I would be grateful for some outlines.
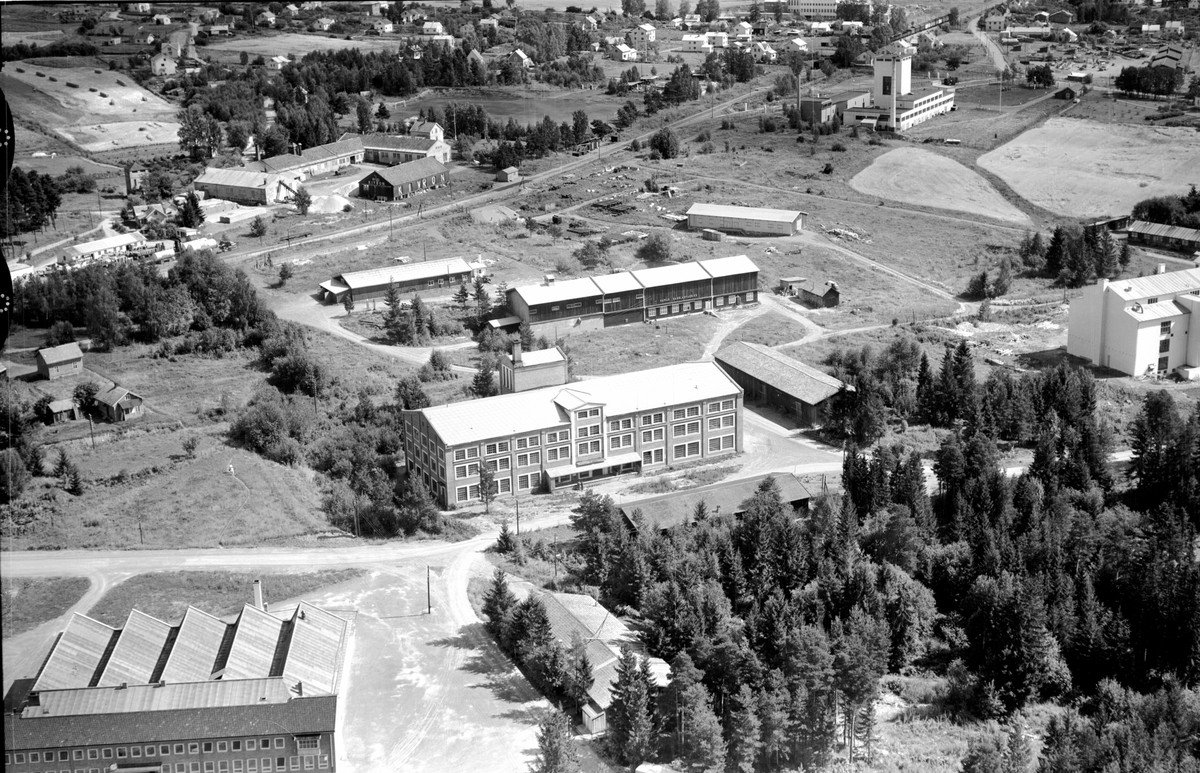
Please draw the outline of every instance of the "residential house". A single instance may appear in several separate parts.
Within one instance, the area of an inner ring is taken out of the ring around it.
[[[482,55],[478,50],[472,49],[467,55],[467,59],[468,65],[474,67],[481,80],[486,74],[487,68],[486,61]]]
[[[479,501],[480,470],[484,465],[494,472],[495,491],[501,496],[560,490],[595,480],[734,455],[742,451],[742,390],[713,362],[687,363],[403,412],[405,457],[410,479],[420,479],[443,508]]]
[[[300,6],[302,11],[313,11],[321,9],[323,6],[323,0],[307,0],[306,2],[302,2]]]
[[[685,34],[682,38],[682,51],[693,53],[710,53],[713,49],[706,35],[690,34]]]
[[[67,376],[76,375],[82,372],[82,363],[83,353],[77,343],[72,342],[58,346],[39,349],[35,354],[36,365],[38,374],[45,379],[53,381]]]
[[[153,44],[157,37],[153,32],[148,29],[143,29],[139,28],[133,35],[134,42],[138,45],[149,45]]]
[[[372,172],[359,182],[359,196],[374,200],[394,201],[403,199],[415,194],[442,187],[449,183],[449,172],[445,166],[434,158],[423,158],[418,160],[393,166],[383,170]]]
[[[442,126],[436,122],[422,121],[418,121],[411,124],[408,129],[409,136],[421,137],[432,140],[439,141],[444,140],[444,131]]]
[[[279,72],[286,66],[291,63],[291,59],[287,56],[277,55],[266,60],[266,69],[270,72]]]
[[[1161,33],[1161,25],[1157,24],[1142,24],[1140,30],[1141,34],[1145,36],[1158,37]]]
[[[385,0],[364,0],[358,4],[363,12],[370,16],[381,16],[385,10],[390,7],[390,3]]]
[[[1074,22],[1074,13],[1066,10],[1060,10],[1050,14],[1049,18],[1050,24],[1055,27],[1058,27],[1068,25]]]
[[[95,407],[111,422],[116,423],[138,418],[143,415],[144,407],[144,402],[142,398],[129,390],[118,386],[114,387],[95,396]]]
[[[715,49],[721,48],[721,49],[729,47],[728,34],[723,32],[709,32],[705,34],[711,46]]]
[[[791,52],[806,54],[808,51],[808,43],[802,38],[795,38],[789,39],[785,45],[785,51],[790,53]]]
[[[509,60],[515,60],[523,69],[531,69],[534,65],[533,60],[519,48],[509,54]]]
[[[160,52],[150,59],[150,67],[153,74],[157,76],[166,76],[175,74],[177,67],[176,59],[168,54]]]
[[[1155,274],[1143,277],[1111,280],[1103,279],[1083,288],[1081,295],[1070,302],[1067,352],[1097,365],[1135,376],[1179,373],[1188,380],[1200,379],[1200,267],[1167,273],[1161,264]],[[1192,231],[1191,239],[1200,239],[1200,232]]]
[[[639,51],[645,51],[651,48],[656,39],[656,29],[653,24],[643,23],[633,28],[627,35],[627,39],[632,47]]]
[[[581,19],[579,24],[580,28],[586,32],[596,31],[600,27],[600,22],[593,16],[590,14],[585,16]]]
[[[765,63],[774,63],[777,59],[777,53],[770,44],[763,41],[755,41],[751,46],[750,50],[756,62]]]
[[[495,30],[499,28],[499,20],[493,17],[490,17],[485,19],[481,19],[478,24],[481,31],[483,30],[490,29]]]
[[[1040,11],[1034,15],[1033,19],[1035,24],[1049,25],[1050,21],[1050,16],[1049,12],[1044,11]]]
[[[385,18],[381,18],[371,21],[371,28],[377,32],[390,34],[395,30],[392,22]]]
[[[207,33],[211,36],[228,36],[232,34],[230,26],[226,24],[213,24],[206,27]]]
[[[752,39],[753,33],[752,25],[748,22],[742,21],[734,25],[732,31],[736,40],[748,42]]]
[[[130,14],[150,14],[152,11],[152,3],[137,2],[135,3],[129,3],[127,7]]]
[[[172,24],[172,21],[169,15],[163,14],[155,14],[152,18],[153,23],[160,26],[167,26]]]
[[[322,17],[314,20],[311,24],[311,28],[316,31],[329,31],[332,26],[336,23],[334,19],[326,17]]]
[[[988,14],[985,18],[985,32],[996,33],[1001,32],[1009,26],[1009,12],[1006,8],[1001,8]]]
[[[1075,89],[1068,86],[1063,88],[1055,93],[1055,98],[1068,101],[1072,101],[1077,98],[1078,94]]]
[[[1184,22],[1176,20],[1177,21],[1166,21],[1163,25],[1163,33],[1165,36],[1178,37],[1182,37],[1185,32]]]
[[[496,179],[497,182],[508,183],[521,181],[521,178],[518,167],[508,167],[497,172]]]
[[[623,43],[619,43],[611,48],[611,58],[615,61],[629,62],[630,61],[637,61],[638,57],[638,51]]]
[[[844,390],[853,392],[854,388],[834,377],[763,345],[744,341],[738,341],[724,347],[714,355],[715,362],[744,390],[744,400],[764,403],[798,419],[802,426],[822,425],[829,400]]]
[[[442,24],[436,21],[426,21],[422,26],[422,35],[429,36],[445,34],[445,30]]]
[[[299,8],[293,4],[288,4],[290,5],[285,6],[283,10],[285,15],[290,18],[294,18],[298,16],[301,12]]]
[[[446,34],[448,35],[435,35],[428,38],[428,41],[431,46],[442,46],[448,49],[453,49],[457,47],[458,41],[454,36]]]
[[[263,9],[255,18],[256,24],[259,26],[274,26],[276,19],[276,15],[268,9]]]

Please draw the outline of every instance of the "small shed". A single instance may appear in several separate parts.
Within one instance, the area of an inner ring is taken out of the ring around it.
[[[80,373],[82,369],[82,351],[77,343],[72,342],[63,345],[41,349],[36,352],[35,357],[38,372],[40,376],[52,381],[57,380],[66,376]]]
[[[819,284],[816,280],[801,277],[786,277],[780,279],[776,290],[784,296],[797,298],[808,305],[826,308],[836,307],[840,302],[840,294],[836,282],[828,281]]]
[[[48,404],[44,418],[46,425],[52,425],[70,420],[76,420],[80,417],[77,404],[72,399],[54,400]]]
[[[144,407],[142,398],[129,390],[115,385],[113,388],[96,396],[96,408],[112,422],[121,422],[141,417]]]
[[[496,176],[496,182],[517,182],[521,180],[521,177],[518,168],[510,166],[499,171]]]
[[[1058,99],[1070,101],[1075,99],[1079,95],[1074,88],[1068,86],[1060,90],[1055,94],[1055,98]]]

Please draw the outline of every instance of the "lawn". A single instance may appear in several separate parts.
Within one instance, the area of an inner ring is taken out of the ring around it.
[[[569,328],[555,332],[566,339],[577,376],[604,376],[698,360],[720,324],[716,318],[706,315],[693,315],[640,325],[635,324],[572,334]]]
[[[1006,86],[1001,95],[999,82],[982,85],[973,85],[955,88],[955,103],[970,103],[994,108],[1002,105],[1006,107],[1025,104],[1029,102],[1052,93],[1058,89],[1037,89],[1028,87],[1024,83]]]
[[[341,569],[299,573],[281,573],[210,571],[155,572],[135,576],[113,587],[87,613],[90,617],[112,626],[122,625],[133,608],[167,622],[178,622],[190,605],[217,616],[234,615],[246,604],[252,603],[252,584],[255,579],[262,579],[264,599],[269,605],[297,598],[331,586],[351,581],[365,573],[363,569]]]
[[[3,633],[5,639],[31,630],[39,625],[62,615],[83,597],[90,586],[90,580],[82,577],[51,577],[47,578],[0,578],[0,586]]]
[[[801,339],[808,331],[801,323],[784,314],[775,311],[757,316],[742,325],[726,338],[726,342],[743,341],[770,346],[775,346]]]

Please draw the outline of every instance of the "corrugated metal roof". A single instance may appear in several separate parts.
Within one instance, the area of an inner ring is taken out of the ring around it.
[[[229,625],[223,621],[195,607],[189,607],[185,614],[166,664],[160,678],[168,682],[191,682],[211,679],[218,652],[223,642]]]
[[[591,276],[547,285],[529,285],[517,288],[515,291],[530,307],[545,304],[594,298],[600,296],[602,292]]]
[[[223,679],[250,679],[271,676],[272,666],[284,626],[283,621],[247,603],[243,608],[237,624],[237,628],[224,671]]]
[[[386,285],[391,281],[398,283],[409,282],[471,272],[470,266],[461,257],[442,260],[413,263],[346,273],[333,277],[333,281],[343,281],[351,290]]]
[[[387,168],[373,173],[394,186],[410,183],[438,174],[445,173],[448,169],[436,159],[431,157],[426,157]]]
[[[48,365],[52,365],[82,359],[83,355],[77,343],[71,342],[54,347],[45,348],[38,350],[37,355]]]
[[[117,633],[116,629],[78,613],[74,613],[43,666],[34,686],[35,691],[83,687],[90,685],[103,658]]]
[[[131,610],[98,684],[104,686],[145,683],[150,681],[172,629],[169,624],[134,609]]]
[[[710,204],[704,203],[695,203],[687,210],[686,215],[691,215],[766,220],[778,222],[794,222],[806,213],[798,211]]]
[[[1191,313],[1190,309],[1174,301],[1164,301],[1153,304],[1136,304],[1132,307],[1126,308],[1125,313],[1135,319],[1141,321],[1156,321]]]
[[[697,504],[703,501],[710,515],[736,515],[744,511],[742,505],[755,494],[758,488],[766,478],[773,477],[780,492],[781,500],[786,503],[793,503],[811,499],[811,494],[793,473],[781,472],[724,482],[710,486],[684,490],[628,502],[621,505],[621,512],[631,517],[635,510],[640,510],[648,526],[656,530],[671,528],[692,522]]]
[[[1200,267],[1142,277],[1109,281],[1108,289],[1124,300],[1140,300],[1158,296],[1188,292],[1200,288]]]
[[[258,189],[266,187],[277,182],[277,176],[270,173],[238,170],[234,169],[221,169],[207,168],[204,172],[194,180],[194,185],[200,185],[209,184]]]
[[[1190,241],[1200,243],[1200,230],[1143,221],[1133,220],[1127,227],[1128,232]]]
[[[699,265],[711,276],[715,278],[751,273],[757,273],[759,269],[746,255],[739,255],[722,258],[718,258],[699,261]]]
[[[68,251],[75,256],[82,256],[106,250],[114,249],[124,246],[146,242],[145,236],[138,232],[123,233],[101,239],[74,245]]]
[[[7,751],[84,746],[94,746],[264,735],[329,733],[335,731],[337,699],[334,695],[291,699],[285,703],[249,706],[229,706],[178,710],[96,714],[60,717],[26,718],[5,714],[5,738]]]
[[[301,682],[305,691],[332,693],[336,691],[340,659],[347,628],[346,620],[306,602],[300,602],[292,618],[292,633],[283,670],[284,680],[289,684]]]
[[[300,155],[307,163],[315,163],[363,152],[364,147],[361,137],[353,136],[330,143],[303,150]]]
[[[37,705],[29,705],[22,712],[22,717],[31,718],[53,716],[57,717],[93,714],[172,710],[251,705],[265,703],[283,703],[294,697],[284,677],[222,681],[206,681],[159,684],[131,684],[125,687],[109,685],[79,689],[47,691],[40,693]]]
[[[557,386],[421,409],[429,423],[446,445],[457,446],[488,439],[554,428],[567,422],[567,416],[555,401],[564,393],[585,397],[589,403],[604,405],[608,418],[675,405],[697,402],[740,393],[740,388],[713,362],[680,364],[573,383],[568,387]]]
[[[646,288],[651,288],[688,282],[708,280],[711,276],[697,263],[682,263],[632,271],[632,273],[639,283]]]
[[[248,165],[248,168],[252,168],[258,171],[273,173],[280,173],[304,167],[305,159],[299,155],[291,154],[285,154],[277,156],[271,157],[258,162]]]
[[[715,358],[719,364],[725,364],[737,369],[756,379],[797,398],[810,405],[816,405],[838,392],[845,385],[839,380],[803,363],[760,344],[738,341],[727,346],[716,353]]]

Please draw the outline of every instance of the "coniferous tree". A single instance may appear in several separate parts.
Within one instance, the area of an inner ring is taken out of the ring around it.
[[[465,313],[470,305],[471,295],[465,283],[460,283],[459,288],[451,298],[455,306],[461,313]]]
[[[486,354],[481,358],[471,385],[471,392],[475,397],[482,398],[493,396],[499,393],[494,376],[494,368],[491,357]]]
[[[482,609],[486,618],[485,625],[490,633],[499,641],[503,642],[506,638],[506,628],[510,617],[517,603],[515,596],[509,588],[505,574],[502,569],[497,568],[494,572],[491,585],[484,599]]]
[[[551,709],[545,712],[539,724],[537,733],[538,749],[535,759],[529,768],[530,773],[576,773],[580,770],[578,754],[575,750],[571,736],[570,723],[566,715],[559,711]]]
[[[1059,276],[1065,265],[1067,257],[1068,241],[1068,234],[1063,226],[1056,226],[1043,257],[1043,270],[1045,275],[1054,278]]]
[[[397,406],[404,410],[416,410],[430,406],[431,402],[423,387],[419,378],[413,374],[404,377],[398,382],[395,394]]]
[[[730,717],[729,728],[729,742],[728,760],[734,769],[743,773],[753,773],[761,745],[761,725],[756,710],[755,696],[749,685],[743,684],[734,699],[734,707]]]
[[[612,689],[612,702],[606,714],[608,721],[608,741],[610,752],[622,764],[634,770],[652,755],[656,735],[652,723],[649,691],[636,656],[628,647],[623,646],[617,666],[617,677]]]
[[[1131,249],[1128,240],[1121,243],[1118,260],[1120,271],[1125,272],[1128,268],[1132,258]]]
[[[390,281],[385,292],[385,299],[384,326],[392,340],[399,341],[403,340],[406,318],[398,290],[394,282]]]

